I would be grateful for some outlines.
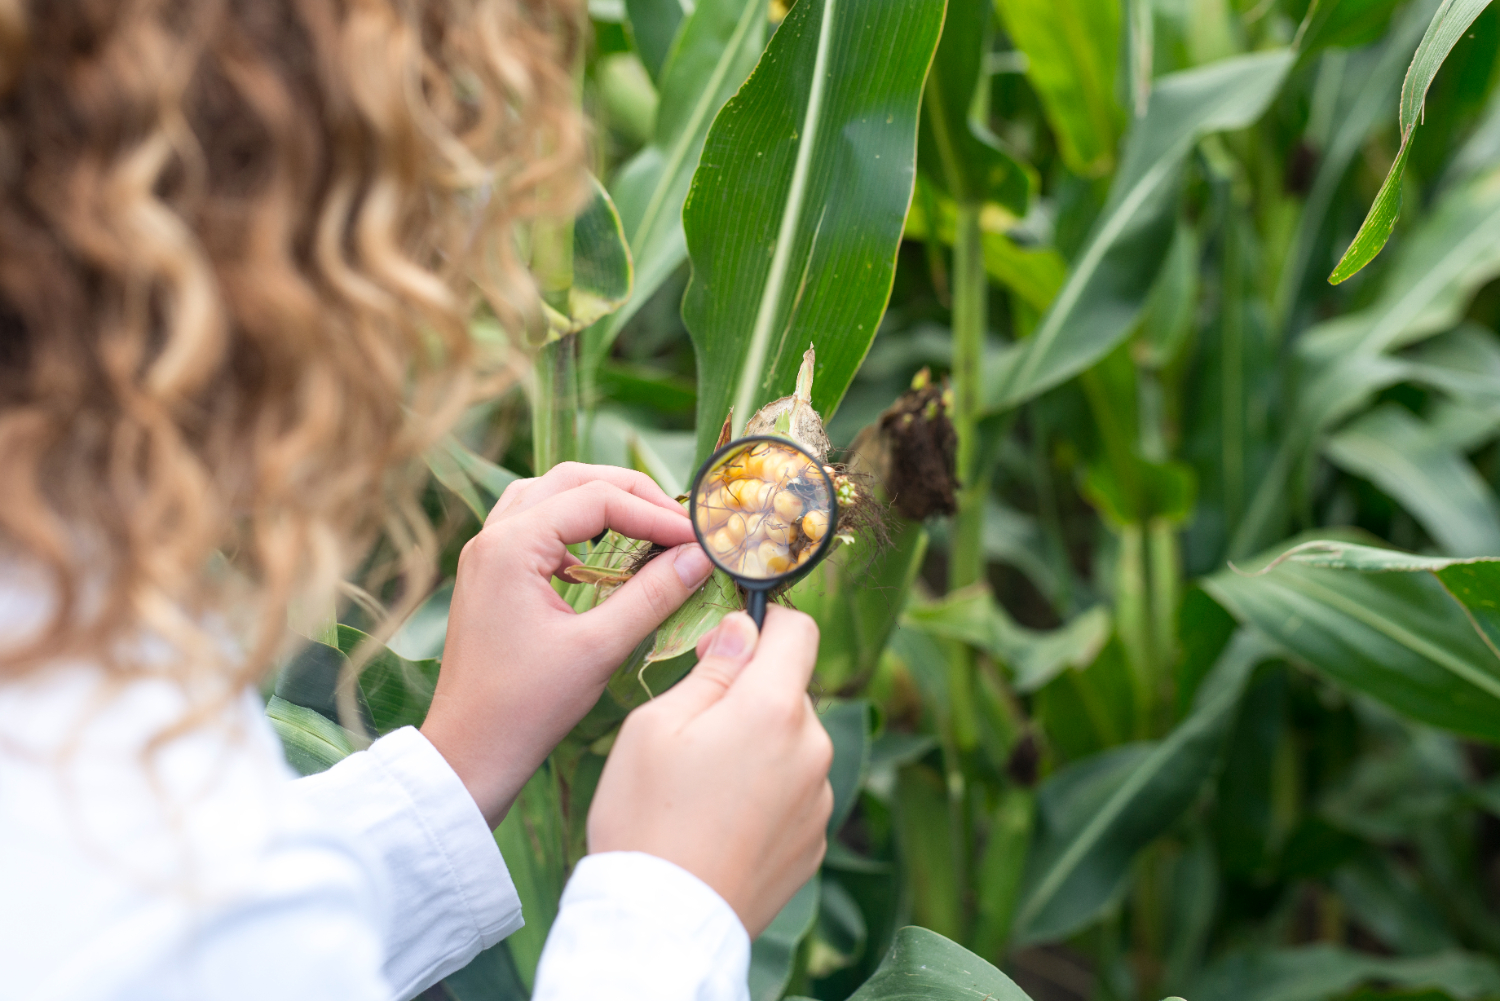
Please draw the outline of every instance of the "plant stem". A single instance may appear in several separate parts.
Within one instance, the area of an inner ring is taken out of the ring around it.
[[[1244,343],[1243,310],[1244,279],[1242,254],[1237,230],[1232,219],[1225,232],[1221,350],[1221,429],[1223,464],[1223,490],[1226,527],[1232,538],[1239,525],[1244,509]]]
[[[953,355],[952,372],[954,395],[953,421],[957,435],[957,475],[961,487],[950,555],[950,585],[954,590],[981,580],[983,570],[983,505],[986,485],[982,480],[979,458],[978,422],[982,406],[982,356],[986,323],[987,281],[982,254],[978,204],[962,204],[957,209],[953,277]]]
[[[986,323],[987,283],[982,254],[979,204],[961,203],[957,208],[952,293],[954,424],[957,436],[958,512],[953,522],[949,548],[949,586],[953,592],[983,579],[983,517],[987,483],[980,467],[979,419],[981,408],[982,377],[981,366]],[[972,751],[978,743],[978,729],[973,704],[974,651],[964,644],[952,643],[949,649],[949,673],[954,739],[961,751]]]
[[[1152,648],[1159,665],[1157,708],[1162,711],[1175,704],[1175,686],[1172,667],[1176,660],[1177,630],[1177,614],[1181,593],[1181,571],[1177,530],[1168,518],[1152,517],[1147,524],[1147,561],[1149,574],[1152,627]]]
[[[539,351],[535,365],[535,391],[532,401],[534,475],[541,476],[558,463],[577,458],[578,361],[579,337],[575,332],[544,344]],[[533,227],[531,268],[545,305],[565,316],[569,315],[569,300],[574,278],[573,260],[574,220],[542,219]]]
[[[1143,526],[1138,522],[1129,522],[1119,529],[1119,553],[1117,565],[1116,610],[1117,630],[1126,649],[1130,667],[1135,708],[1134,737],[1142,739],[1148,736],[1156,695],[1156,660],[1152,646],[1152,628],[1148,594],[1146,553]]]
[[[579,334],[570,334],[543,346],[536,359],[534,372],[535,388],[532,402],[534,475],[540,476],[557,464],[577,458],[578,366]]]

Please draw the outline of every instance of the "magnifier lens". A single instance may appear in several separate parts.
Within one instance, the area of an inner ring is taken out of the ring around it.
[[[771,580],[793,572],[814,556],[829,529],[833,505],[832,484],[824,470],[796,447],[759,439],[727,453],[705,472],[695,487],[695,519],[709,555],[727,572],[746,581]]]

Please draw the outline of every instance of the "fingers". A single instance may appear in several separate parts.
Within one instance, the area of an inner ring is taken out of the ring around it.
[[[603,654],[607,648],[618,652],[608,662],[613,663],[621,659],[697,590],[711,574],[712,565],[697,542],[690,542],[655,557],[601,604],[583,614],[579,621],[590,633]]]
[[[808,686],[816,663],[819,640],[818,626],[807,614],[772,604],[767,609],[754,662],[744,674],[737,687],[779,697],[801,696]]]
[[[487,526],[497,521],[518,505],[521,498],[537,482],[536,478],[524,478],[513,481],[506,487],[485,519],[485,525]]]
[[[646,474],[620,467],[564,462],[552,468],[543,477],[517,481],[508,486],[486,520],[486,524],[527,510],[558,495],[590,483],[607,483],[617,487],[665,510],[685,517],[686,513],[680,504],[673,500]]]
[[[646,540],[670,547],[696,541],[691,522],[676,504],[665,508],[605,480],[594,480],[550,497],[544,505],[535,505],[532,513],[548,533],[565,545],[592,539],[606,529],[612,529],[630,538]]]
[[[752,620],[744,612],[736,612],[726,616],[719,625],[700,641],[698,663],[689,675],[653,703],[658,711],[676,713],[685,724],[724,697],[756,652],[758,635]]]

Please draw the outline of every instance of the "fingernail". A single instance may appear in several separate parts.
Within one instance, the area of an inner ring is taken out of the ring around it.
[[[748,649],[753,631],[753,627],[743,615],[735,616],[727,616],[716,631],[705,656],[733,658],[740,656]]]
[[[705,580],[711,571],[712,566],[708,557],[701,547],[695,544],[687,544],[680,547],[674,559],[674,569],[685,587],[696,588]]]

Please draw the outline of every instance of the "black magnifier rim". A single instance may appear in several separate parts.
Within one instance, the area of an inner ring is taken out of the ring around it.
[[[771,590],[785,583],[792,582],[809,572],[828,552],[834,539],[839,514],[837,492],[832,478],[819,460],[807,449],[792,439],[775,435],[749,435],[729,442],[712,453],[699,468],[692,481],[689,496],[689,516],[698,542],[715,567],[723,571],[747,590]],[[803,454],[824,478],[829,488],[829,527],[811,555],[799,565],[775,577],[761,578],[744,577],[723,565],[708,545],[696,518],[697,504],[700,484],[707,473],[724,456],[759,441],[763,441],[793,449]]]

